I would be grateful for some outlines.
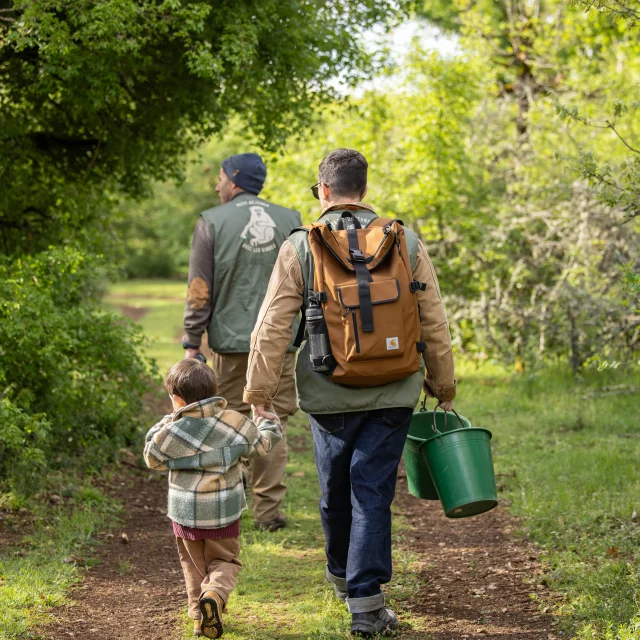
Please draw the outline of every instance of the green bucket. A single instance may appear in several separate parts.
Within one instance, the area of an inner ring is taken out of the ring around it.
[[[446,516],[450,518],[460,518],[473,516],[490,510],[497,506],[497,492],[490,443],[492,433],[486,429],[469,427],[440,431],[424,442],[422,446],[422,453],[428,467]],[[457,417],[461,424],[464,419]]]
[[[438,413],[434,411],[426,410],[423,402],[421,410],[413,414],[406,442],[404,448],[404,456],[409,492],[416,497],[429,500],[439,500],[438,494],[422,451],[424,443],[434,436],[434,420],[436,429],[440,432],[447,432],[447,424],[455,429],[455,414],[451,411],[446,416],[444,412]],[[472,427],[468,419],[461,417],[462,423],[464,427]]]

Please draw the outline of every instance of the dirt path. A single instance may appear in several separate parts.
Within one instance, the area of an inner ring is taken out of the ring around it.
[[[554,637],[551,617],[541,613],[529,594],[543,590],[535,548],[513,537],[514,520],[500,509],[476,518],[454,521],[444,518],[438,503],[419,500],[406,493],[406,478],[400,476],[397,499],[398,510],[414,527],[403,535],[403,546],[419,556],[421,588],[400,608],[428,618],[430,640],[460,640],[478,638],[497,640],[550,640]],[[137,469],[128,483],[117,482],[111,489],[124,501],[127,518],[112,535],[104,535],[100,564],[88,571],[84,583],[73,594],[74,604],[55,613],[56,623],[41,630],[46,640],[67,640],[71,638],[105,638],[124,640],[152,637],[174,640],[180,637],[181,615],[185,600],[180,569],[171,530],[165,515],[166,479]],[[429,638],[406,629],[399,638]],[[129,543],[123,543],[122,533],[126,533]]]
[[[433,640],[460,640],[481,638],[489,640],[554,640],[552,617],[542,612],[530,594],[544,592],[536,548],[513,535],[518,523],[500,508],[478,517],[462,520],[449,520],[444,517],[439,503],[420,500],[408,495],[406,478],[401,470],[396,500],[398,511],[413,527],[402,535],[402,546],[417,555],[421,587],[398,608],[427,619],[428,635],[409,629],[404,629],[399,638]],[[137,640],[150,637],[175,640],[180,637],[183,624],[180,613],[186,604],[182,577],[170,525],[166,517],[166,477],[133,468],[124,483],[120,480],[106,489],[123,501],[126,518],[112,535],[104,535],[99,564],[87,571],[84,583],[73,592],[74,604],[55,612],[56,623],[41,630],[46,640],[67,640],[71,638],[109,638],[115,640]],[[134,317],[147,310],[122,305],[124,314]],[[297,451],[292,438],[289,450]],[[207,358],[211,357],[203,337]],[[124,544],[123,532],[129,542]]]
[[[127,475],[127,483],[119,480],[107,490],[123,501],[126,517],[113,533],[101,536],[103,544],[98,565],[88,570],[84,582],[72,593],[73,605],[54,612],[55,623],[41,630],[42,637],[48,640],[68,640],[72,638],[107,638],[115,640],[129,640],[145,638],[160,638],[167,640],[181,637],[178,627],[182,622],[178,614],[184,605],[184,591],[181,572],[170,524],[166,516],[166,477],[135,469]]]
[[[479,638],[494,640],[551,640],[555,638],[551,616],[542,612],[530,594],[544,592],[543,578],[535,546],[513,536],[518,523],[500,507],[488,513],[468,519],[452,520],[445,518],[439,502],[421,500],[409,495],[405,476],[401,472],[396,500],[398,511],[413,527],[403,537],[403,546],[419,555],[420,577],[422,585],[411,601],[403,603],[404,608],[429,619],[428,630],[433,640],[454,640]]]

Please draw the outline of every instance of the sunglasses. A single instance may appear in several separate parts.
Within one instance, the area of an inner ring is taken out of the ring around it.
[[[321,183],[319,182],[311,187],[310,188],[314,198],[319,200],[319,187]]]

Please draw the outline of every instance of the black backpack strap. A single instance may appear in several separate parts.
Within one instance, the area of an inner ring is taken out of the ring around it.
[[[306,319],[304,311],[304,305],[301,309],[301,318],[296,336],[293,342],[293,346],[295,349],[299,349],[303,341],[305,336],[306,326]]]
[[[405,226],[402,220],[393,218],[383,218],[379,216],[371,221],[368,226],[371,227],[373,226],[382,227],[390,226],[393,222],[398,222],[401,226]]]
[[[352,211],[347,210],[343,212],[336,222],[336,230],[344,230],[344,220],[348,218],[353,220],[354,227],[357,229],[362,229],[362,226],[360,222]]]
[[[366,258],[359,246],[358,237],[356,228],[347,229],[347,234],[357,282],[360,305],[360,314],[363,332],[370,332],[374,331],[374,327],[372,303],[370,288],[370,275],[366,265]]]

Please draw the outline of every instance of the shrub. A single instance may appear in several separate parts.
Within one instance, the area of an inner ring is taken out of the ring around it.
[[[67,464],[72,457],[81,453],[94,463],[102,463],[130,441],[140,425],[142,409],[142,397],[148,386],[149,375],[154,366],[141,355],[142,333],[132,323],[105,311],[98,304],[104,270],[100,257],[87,255],[73,247],[49,249],[37,255],[0,263],[0,443],[0,482],[8,488],[20,491],[32,486],[43,469]]]

